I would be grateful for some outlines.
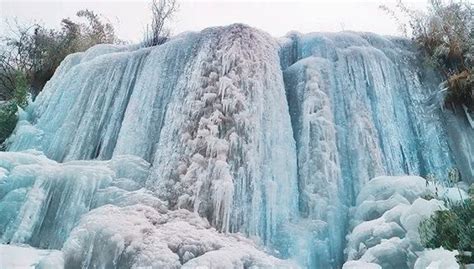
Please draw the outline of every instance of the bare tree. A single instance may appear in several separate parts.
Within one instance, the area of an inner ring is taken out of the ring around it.
[[[7,100],[13,98],[14,93],[16,86],[16,79],[19,72],[25,74],[31,72],[34,64],[29,56],[30,52],[29,50],[32,43],[31,37],[37,25],[35,24],[28,26],[23,26],[16,20],[5,22],[9,31],[8,36],[4,36],[0,37],[0,100]]]
[[[12,98],[15,87],[15,76],[14,72],[15,70],[11,65],[9,60],[9,56],[6,52],[2,52],[2,55],[0,55],[0,101],[2,101],[7,100]]]
[[[151,29],[146,29],[144,45],[147,46],[153,46],[163,44],[169,38],[170,34],[170,30],[167,25],[169,21],[173,18],[174,14],[178,11],[179,6],[176,0],[152,0],[151,6],[152,14],[152,18]]]

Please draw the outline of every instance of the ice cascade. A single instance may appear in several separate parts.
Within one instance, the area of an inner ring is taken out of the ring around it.
[[[401,234],[399,221],[388,222],[379,215],[369,218],[349,214],[351,207],[377,201],[359,198],[378,182],[377,176],[419,175],[445,178],[447,171],[455,167],[464,181],[473,182],[474,131],[456,112],[442,111],[427,102],[438,85],[436,72],[423,68],[412,45],[407,40],[362,33],[292,33],[279,40],[245,25],[236,24],[224,27],[209,28],[197,33],[184,33],[157,47],[98,45],[84,52],[68,55],[35,101],[22,111],[15,131],[8,141],[8,152],[0,152],[0,243],[55,250],[41,253],[36,268],[194,268],[200,266],[212,268],[342,268],[353,268],[364,265],[378,268],[393,265],[373,258],[378,242],[366,242],[366,235],[374,232],[368,223],[381,222],[389,237]],[[415,210],[421,202],[415,197],[403,197],[392,192],[403,203],[402,207]],[[412,245],[391,239],[393,244],[400,243],[401,253],[409,257]],[[428,252],[417,264],[429,264],[434,254]],[[404,177],[408,184],[419,185],[421,177]],[[361,243],[374,245],[370,250],[360,249]],[[366,233],[355,235],[356,229]],[[387,177],[384,182],[398,179]]]

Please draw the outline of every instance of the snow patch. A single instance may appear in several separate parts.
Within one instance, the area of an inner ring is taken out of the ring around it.
[[[62,252],[55,250],[51,250],[39,249],[26,246],[0,244],[0,268],[5,269],[29,269],[27,268],[35,269],[63,269]]]

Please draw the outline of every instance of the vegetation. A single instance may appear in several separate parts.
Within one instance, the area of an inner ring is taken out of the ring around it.
[[[34,24],[29,26],[22,26],[18,22],[10,23],[10,33],[3,37],[0,37],[1,42],[0,63],[0,100],[7,100],[11,98],[13,93],[16,89],[15,80],[17,72],[25,74],[30,86],[30,91],[34,96],[41,91],[45,84],[52,76],[62,60],[69,54],[75,52],[84,51],[94,45],[102,43],[115,43],[120,42],[115,35],[113,26],[109,23],[102,20],[100,16],[89,10],[82,10],[76,13],[78,19],[86,22],[75,22],[68,18],[62,20],[60,30],[48,29],[38,24]]]
[[[9,23],[10,31],[6,36],[0,37],[0,145],[10,135],[14,128],[17,120],[17,107],[25,107],[27,103],[27,97],[29,93],[33,96],[37,95],[52,76],[61,62],[68,54],[85,50],[99,43],[115,43],[120,42],[115,35],[113,26],[98,15],[89,10],[81,10],[76,14],[79,21],[74,21],[68,18],[62,20],[60,30],[48,29],[38,24],[24,26],[16,21]]]
[[[430,218],[422,222],[419,227],[420,235],[423,245],[428,248],[435,248],[442,247],[449,250],[458,250],[460,254],[458,257],[459,262],[463,264],[474,263],[474,260],[472,255],[474,238],[474,198],[471,190],[470,197],[460,202],[447,201],[449,209],[436,211]]]
[[[453,201],[449,199],[444,199],[447,209],[437,211],[429,218],[421,222],[419,228],[420,238],[423,245],[428,248],[437,248],[442,247],[449,250],[455,250],[459,251],[458,260],[460,264],[465,264],[474,263],[474,257],[471,255],[474,248],[474,185],[472,185],[469,191],[469,196],[460,201]],[[449,178],[456,185],[459,178],[457,173],[450,173]],[[436,193],[434,198],[438,198]]]
[[[15,104],[13,103],[7,102],[9,103],[4,103],[0,104],[0,149],[1,151],[5,150],[5,146],[4,143],[5,141],[10,135],[13,131],[17,122],[17,115],[16,117],[17,108]]]
[[[145,35],[144,46],[148,47],[153,46],[160,45],[164,43],[169,39],[170,35],[170,30],[167,25],[174,15],[178,10],[179,6],[176,0],[152,0],[151,6],[152,16],[152,20],[151,27],[147,27]]]
[[[451,0],[446,2],[441,0],[430,0],[427,12],[410,9],[398,0],[395,11],[385,6],[380,6],[399,23],[400,28],[405,35],[411,36],[421,50],[428,62],[441,70],[444,80],[443,85],[446,89],[445,104],[451,104],[463,105],[472,110],[474,106],[474,70],[473,66],[474,58],[474,35],[473,24],[474,26],[472,5],[469,1],[457,0]]]
[[[25,75],[18,71],[15,75],[15,83],[16,87],[14,91],[11,99],[0,104],[0,150],[4,150],[4,142],[10,135],[13,131],[15,127],[17,120],[17,115],[18,107],[24,108],[27,104],[28,96],[28,82]]]

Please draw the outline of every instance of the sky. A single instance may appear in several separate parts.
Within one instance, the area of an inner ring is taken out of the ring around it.
[[[393,7],[396,0],[261,0],[178,0],[180,8],[170,26],[174,35],[186,31],[197,31],[212,26],[219,26],[234,23],[244,23],[268,32],[273,36],[280,37],[293,30],[303,33],[314,32],[333,32],[345,30],[373,32],[386,35],[400,35],[396,23],[383,11],[378,7],[382,4]],[[87,8],[108,18],[114,25],[118,36],[123,40],[137,42],[141,40],[145,28],[151,17],[149,8],[151,0],[61,0],[0,0],[0,34],[4,34],[7,30],[5,19],[10,20],[16,18],[23,23],[38,22],[49,28],[58,28],[61,19],[67,17],[74,18],[75,13],[79,10]],[[426,0],[410,0],[405,2],[414,8],[422,8],[426,6]]]

